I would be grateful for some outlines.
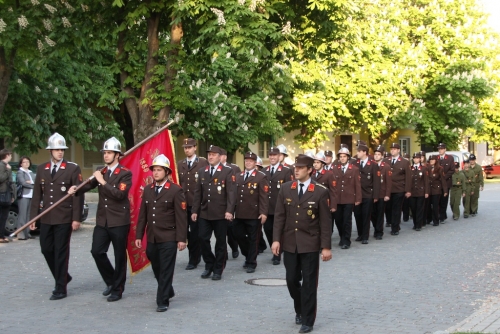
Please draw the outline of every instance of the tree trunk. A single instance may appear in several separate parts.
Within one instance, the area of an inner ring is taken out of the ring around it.
[[[11,51],[10,54],[6,54],[4,47],[0,47],[0,117],[2,116],[4,109],[8,96],[8,90],[13,68],[13,64],[16,51],[14,50]]]
[[[369,134],[369,144],[373,151],[380,145],[384,145],[387,139],[389,139],[396,131],[397,130],[393,128],[389,128],[387,132],[383,133],[381,133],[376,137],[375,137],[371,134]]]

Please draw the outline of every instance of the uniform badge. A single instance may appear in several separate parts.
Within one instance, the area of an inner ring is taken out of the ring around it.
[[[218,186],[217,189],[219,194],[221,194],[222,187],[220,186]]]
[[[83,181],[82,174],[81,175],[80,173],[78,177],[80,182],[82,182]]]
[[[122,191],[124,191],[126,189],[127,185],[124,183],[120,183],[119,185],[119,189]]]
[[[251,191],[250,189],[250,193],[252,196],[254,192],[253,188]]]
[[[312,192],[314,191],[315,185],[311,183],[312,184],[309,184],[307,191]]]
[[[62,186],[61,189],[61,191],[64,191],[62,192],[66,191],[66,187],[64,186]]]
[[[235,182],[236,180],[235,176],[233,174],[232,176],[232,182]]]
[[[215,184],[219,181],[218,180],[216,177],[214,180],[214,184]]]
[[[181,202],[181,206],[183,210],[186,210],[187,209],[187,205],[186,202]]]
[[[287,203],[288,202],[292,202],[292,199],[290,198],[286,198]]]
[[[335,187],[336,187],[336,181],[334,181],[336,180],[332,181],[332,186]]]
[[[291,186],[291,189],[296,189],[297,187],[297,182],[293,182]]]
[[[196,171],[195,176],[196,181],[197,180],[199,175],[198,174]]]
[[[307,213],[307,215],[311,216],[312,214],[312,210],[308,210]]]
[[[313,220],[315,217],[315,215],[313,213],[311,217]]]
[[[269,189],[269,188],[266,184],[264,187],[264,192],[266,192],[267,193]]]

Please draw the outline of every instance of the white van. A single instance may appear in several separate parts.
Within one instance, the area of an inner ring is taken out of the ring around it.
[[[465,160],[469,160],[470,152],[464,151],[446,151],[446,154],[450,155],[454,158],[454,162],[459,162],[460,170],[464,169],[463,168],[463,161]],[[428,152],[430,153],[426,153],[426,160],[428,163],[429,156],[434,155],[439,155],[439,152]]]

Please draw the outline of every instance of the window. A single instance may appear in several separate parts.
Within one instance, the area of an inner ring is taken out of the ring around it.
[[[468,151],[471,153],[475,154],[475,145],[474,145],[475,143],[469,139],[468,142]]]
[[[259,141],[258,146],[258,156],[262,159],[264,158],[262,157],[267,157],[267,153],[270,147],[270,143],[267,141]]]
[[[410,154],[410,139],[408,138],[400,138],[399,141],[401,149],[401,155],[408,154]]]
[[[488,141],[486,144],[487,154],[487,156],[493,156],[493,145],[491,145]]]

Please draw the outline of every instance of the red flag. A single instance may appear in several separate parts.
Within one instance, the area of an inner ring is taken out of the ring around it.
[[[145,251],[147,244],[147,236],[145,232],[142,242],[143,248],[140,249],[135,246],[135,240],[137,224],[142,198],[143,191],[145,187],[153,182],[152,173],[149,168],[156,156],[163,154],[170,160],[170,167],[172,171],[172,181],[178,185],[178,179],[176,169],[176,163],[173,145],[169,130],[165,130],[136,148],[120,160],[120,163],[132,171],[132,186],[129,193],[131,225],[128,237],[127,250],[130,268],[133,275],[142,270],[149,264]]]

